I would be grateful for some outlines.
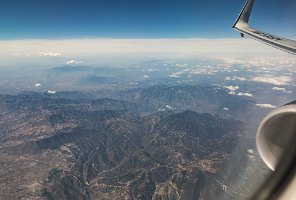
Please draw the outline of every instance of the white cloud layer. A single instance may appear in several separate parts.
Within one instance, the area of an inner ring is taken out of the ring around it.
[[[274,52],[274,50],[258,43],[258,42],[248,39],[242,40],[238,38],[232,39],[203,39],[199,38],[177,39],[115,39],[93,38],[91,39],[69,39],[51,40],[35,39],[13,40],[0,40],[0,56],[1,56],[32,55],[57,57],[64,56],[68,57],[83,56],[94,56],[103,55],[126,54],[141,55],[159,57],[165,56],[174,57],[178,57],[202,55],[212,56],[231,53],[231,55],[245,53],[250,53],[254,54],[259,53]],[[183,64],[179,64],[180,67],[187,66]]]
[[[61,55],[54,53],[63,51],[63,53],[76,52],[135,52],[139,51],[144,52],[150,52],[154,51],[159,52],[208,52],[212,53],[217,52],[250,52],[250,50],[257,52],[270,52],[270,48],[264,46],[257,43],[257,42],[250,39],[243,40],[235,38],[236,39],[203,39],[199,38],[179,39],[164,39],[166,38],[158,39],[113,39],[96,38],[92,39],[76,39],[54,40],[40,40],[36,39],[18,40],[4,40],[0,41],[0,45],[3,51],[5,47],[9,51],[18,51],[22,50],[32,52],[42,52],[49,55]],[[26,47],[26,49],[18,48],[19,47]],[[48,49],[45,53],[44,49]]]
[[[222,59],[225,60],[230,67],[235,63],[261,67],[267,64],[272,66],[263,70],[266,71],[275,67],[273,60],[263,60],[264,62],[250,59],[254,57],[263,56],[273,57],[274,55],[283,57],[287,57],[286,54],[250,39],[241,40],[240,38],[230,39],[205,39],[199,38],[177,39],[116,39],[90,38],[88,39],[63,39],[55,40],[35,39],[13,40],[0,40],[0,66],[13,66],[21,64],[24,66],[32,65],[39,66],[43,65],[48,66],[64,64],[65,59],[50,59],[54,57],[59,58],[79,58],[83,60],[86,65],[108,65],[121,66],[133,64],[149,60],[158,59],[165,59],[191,57]],[[284,66],[288,70],[287,65],[292,69],[296,62],[294,58],[290,58],[276,66]],[[197,74],[215,74],[217,70],[208,67],[204,67],[210,71],[196,71]],[[223,72],[231,72],[239,69],[226,68]],[[181,68],[187,67],[183,62],[175,65]],[[246,63],[241,63],[241,58],[246,58]],[[33,59],[28,59],[29,55]],[[41,57],[36,60],[36,56]],[[234,58],[226,59],[230,56]]]
[[[61,57],[62,55],[61,53],[57,52],[47,52],[41,51],[39,52],[35,52],[27,53],[26,56],[38,56],[53,57]]]

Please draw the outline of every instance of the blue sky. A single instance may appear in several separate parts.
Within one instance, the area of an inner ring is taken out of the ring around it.
[[[2,0],[0,8],[0,40],[29,39],[56,39],[79,38],[234,38],[238,37],[238,33],[231,29],[233,23],[245,2],[245,0],[135,0],[98,0],[94,1],[60,0]],[[296,4],[296,0],[257,0],[251,18],[251,24],[265,31],[269,31],[279,35],[295,38],[296,34],[296,14],[294,11]]]

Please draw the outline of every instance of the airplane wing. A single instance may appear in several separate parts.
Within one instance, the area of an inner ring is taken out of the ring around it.
[[[269,33],[263,32],[255,29],[249,26],[249,19],[254,2],[254,0],[247,0],[247,1],[235,23],[232,28],[242,33],[241,34],[242,38],[245,34],[249,36],[266,44],[279,49],[296,55],[296,41],[288,39],[273,35]]]

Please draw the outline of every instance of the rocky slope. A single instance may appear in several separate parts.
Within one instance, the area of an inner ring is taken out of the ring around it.
[[[200,199],[208,197],[207,199],[223,198],[228,199],[240,197],[236,193],[234,197],[226,193],[221,193],[221,187],[211,180],[229,181],[228,178],[220,174],[230,173],[230,168],[225,166],[232,160],[243,168],[244,160],[234,155],[238,142],[238,135],[242,126],[241,122],[230,119],[226,119],[210,114],[200,114],[193,111],[185,111],[177,113],[170,110],[148,114],[143,102],[135,101],[131,103],[125,100],[133,98],[128,95],[124,100],[100,99],[96,100],[84,99],[50,98],[43,94],[36,93],[14,96],[0,96],[0,158],[1,166],[0,173],[1,199],[153,199]]]

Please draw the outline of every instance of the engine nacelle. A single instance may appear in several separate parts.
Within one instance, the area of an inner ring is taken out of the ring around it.
[[[276,167],[281,157],[290,144],[295,139],[296,131],[296,100],[290,103],[278,108],[274,110],[265,117],[260,124],[258,129],[256,138],[257,148],[261,157],[270,169],[275,170]]]

